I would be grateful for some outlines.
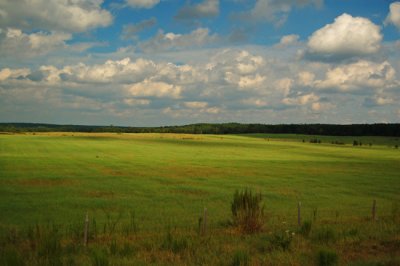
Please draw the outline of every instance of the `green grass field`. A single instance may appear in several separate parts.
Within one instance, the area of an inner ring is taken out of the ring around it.
[[[239,136],[164,134],[103,134],[49,133],[51,134],[0,135],[0,228],[5,232],[11,228],[24,228],[50,222],[57,224],[74,224],[82,222],[86,213],[100,225],[107,222],[107,214],[114,219],[120,215],[119,223],[128,222],[130,212],[134,212],[136,221],[142,232],[163,232],[170,226],[183,230],[196,227],[200,215],[207,207],[210,227],[225,233],[224,223],[231,218],[230,204],[235,190],[249,188],[262,194],[268,221],[269,228],[283,222],[294,228],[297,220],[297,204],[300,200],[302,204],[303,219],[312,219],[313,210],[318,210],[318,219],[326,222],[341,221],[345,226],[354,221],[359,221],[371,216],[372,201],[377,200],[377,216],[389,217],[400,200],[400,150],[393,148],[399,141],[395,138],[361,137],[318,137],[323,143],[315,144],[307,142],[313,136],[281,135],[256,135]],[[186,260],[181,253],[179,260],[162,259],[164,264],[192,264],[193,260]],[[294,252],[291,264],[296,265],[302,253]],[[362,142],[363,146],[352,147],[352,143],[355,139]],[[396,230],[394,238],[400,248],[400,238]],[[331,141],[341,141],[346,145],[333,145]],[[250,259],[250,264],[259,265],[259,260]],[[138,262],[147,265],[149,261],[136,258]],[[273,252],[267,256],[281,256]]]

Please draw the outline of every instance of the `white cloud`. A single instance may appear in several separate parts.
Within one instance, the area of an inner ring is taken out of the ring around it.
[[[172,98],[177,99],[181,97],[182,87],[177,85],[162,82],[152,81],[147,79],[142,82],[134,84],[128,88],[129,93],[133,96],[142,97],[147,97],[168,98]]]
[[[390,10],[388,16],[386,17],[385,24],[391,24],[395,25],[400,31],[400,2],[394,2],[390,4]]]
[[[177,15],[174,17],[177,19],[190,19],[205,18],[214,17],[218,15],[219,13],[219,0],[203,0],[205,1],[199,3],[195,5],[188,5],[179,10]]]
[[[320,112],[330,110],[336,107],[336,105],[328,102],[315,102],[311,104],[311,108],[313,111]]]
[[[124,39],[136,39],[138,33],[152,27],[156,25],[157,21],[157,19],[153,17],[154,18],[147,19],[135,24],[128,24],[123,26],[123,30],[121,36]]]
[[[368,97],[366,99],[365,97],[364,106],[368,107],[372,107],[381,106],[387,105],[395,103],[395,99],[392,97],[387,96],[389,95],[378,94],[372,97]]]
[[[286,35],[281,38],[279,44],[280,47],[283,47],[295,44],[297,43],[299,39],[299,35],[293,34],[289,34],[291,35]]]
[[[184,102],[184,106],[191,109],[199,109],[204,108],[208,106],[208,103],[206,102],[193,101],[191,102]]]
[[[278,91],[278,92],[282,92],[283,95],[286,96],[290,93],[291,89],[293,86],[293,80],[289,78],[282,78],[284,79],[277,80],[275,81],[274,86]]]
[[[264,59],[260,56],[254,56],[249,53],[249,52],[245,51],[241,51],[237,56],[236,61],[237,62],[236,66],[239,73],[245,75],[254,73],[264,65],[265,63]]]
[[[279,26],[285,23],[289,14],[293,7],[300,7],[308,5],[320,6],[323,4],[323,0],[257,0],[254,6],[249,15],[254,19],[261,20],[266,20],[272,22],[276,25]]]
[[[307,45],[309,54],[329,58],[366,55],[375,53],[380,49],[383,36],[380,31],[380,27],[376,25],[366,18],[360,17],[353,17],[347,14],[342,14],[341,16],[337,17],[333,23],[327,25],[313,33],[309,39]]]
[[[149,105],[151,101],[147,99],[143,99],[127,98],[129,99],[124,99],[123,102],[128,105],[130,106],[145,105]]]
[[[358,62],[346,65],[339,66],[329,70],[327,72],[324,80],[316,80],[315,83],[316,88],[323,89],[333,89],[346,92],[347,91],[351,91],[370,88],[379,89],[383,89],[391,87],[395,81],[395,71],[391,65],[386,61],[380,64],[362,60],[358,61]]]
[[[192,53],[187,51],[154,55],[145,55],[146,59],[142,58],[124,58],[128,53],[117,53],[118,58],[100,62],[98,57],[91,62],[67,64],[63,66],[61,62],[30,69],[8,67],[0,70],[0,114],[6,112],[10,113],[18,107],[27,113],[28,108],[25,102],[29,102],[31,106],[51,106],[56,114],[65,113],[66,110],[74,110],[75,114],[89,112],[97,113],[98,121],[105,123],[137,124],[135,114],[140,114],[142,125],[213,121],[248,121],[274,123],[299,123],[312,121],[319,122],[345,122],[342,117],[349,119],[348,122],[362,122],[361,117],[366,108],[377,107],[377,116],[390,113],[394,117],[397,106],[400,84],[396,75],[400,66],[395,60],[379,62],[360,60],[355,63],[345,64],[335,64],[327,62],[303,61],[292,60],[290,56],[280,57],[275,53],[283,50],[275,46],[270,47],[247,47],[243,49],[201,49],[198,56],[201,60],[186,58]],[[169,35],[171,39],[178,38],[174,35]],[[27,94],[36,95],[28,98]],[[168,62],[182,62],[177,64]]]
[[[0,55],[7,57],[16,57],[20,58],[27,57],[31,57],[48,53],[55,50],[67,47],[65,42],[72,38],[71,34],[65,33],[55,32],[49,33],[40,32],[28,34],[24,33],[19,29],[11,28],[6,29],[8,30],[0,30]]]
[[[312,93],[303,95],[293,98],[285,98],[281,101],[286,105],[293,106],[301,105],[305,105],[310,103],[314,103],[318,101],[319,101],[320,97],[314,94],[315,93]]]
[[[299,85],[304,86],[310,86],[314,83],[315,75],[316,74],[306,71],[301,71],[303,72],[299,72],[297,76],[298,82]]]
[[[16,27],[24,29],[35,29],[40,28],[45,30],[54,31],[80,32],[99,27],[104,27],[110,25],[112,21],[112,16],[108,11],[101,8],[102,0],[77,0],[73,1],[63,0],[56,1],[40,0],[20,0],[18,1],[0,1],[0,9],[2,12],[0,16],[0,24],[3,27]]]
[[[260,87],[265,84],[264,83],[266,79],[267,78],[258,74],[254,76],[244,76],[239,78],[238,84],[239,88],[244,90],[249,89],[255,89]]]
[[[242,103],[251,107],[258,107],[256,108],[264,107],[268,105],[267,101],[263,100],[264,99],[254,98],[249,98],[241,101]]]
[[[65,74],[64,77],[69,80],[79,82],[90,83],[128,83],[141,81],[155,73],[157,68],[156,64],[149,60],[141,59],[131,62],[130,58],[125,58],[121,60],[109,60],[102,64],[88,66],[82,63],[75,65],[64,67],[61,72]]]
[[[31,72],[30,69],[26,68],[16,69],[4,68],[0,70],[0,81],[3,81],[9,79],[15,79],[20,77],[24,77],[28,76]]]
[[[170,50],[174,50],[191,49],[196,47],[200,47],[214,42],[218,39],[216,35],[209,35],[209,29],[205,28],[199,28],[195,30],[188,34],[176,34],[171,32],[164,34],[163,32],[159,32],[156,36],[147,41],[140,43],[140,48],[145,52],[157,52]]]
[[[159,0],[126,0],[127,5],[134,8],[142,8],[149,9],[153,7],[159,3],[161,1]]]

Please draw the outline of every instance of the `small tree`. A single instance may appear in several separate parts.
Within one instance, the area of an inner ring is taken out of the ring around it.
[[[240,228],[243,232],[248,233],[253,233],[257,232],[261,230],[264,223],[264,206],[261,206],[262,198],[261,193],[253,193],[250,189],[246,189],[242,191],[236,191],[233,196],[233,200],[231,204],[231,208],[233,219],[233,223]]]

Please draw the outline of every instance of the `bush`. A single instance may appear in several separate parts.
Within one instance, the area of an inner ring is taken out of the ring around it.
[[[264,223],[264,206],[261,206],[262,198],[261,193],[255,194],[250,190],[246,189],[243,191],[238,191],[238,190],[234,193],[233,200],[231,204],[231,208],[233,219],[233,223],[240,228],[243,232],[248,233],[253,233],[261,231]]]
[[[338,256],[335,251],[327,250],[320,250],[318,253],[318,265],[321,266],[330,266],[337,265],[338,263]]]

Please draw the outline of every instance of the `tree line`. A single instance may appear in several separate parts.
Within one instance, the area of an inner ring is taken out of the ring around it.
[[[71,125],[41,124],[33,123],[0,123],[0,132],[22,133],[25,132],[81,132],[94,133],[99,132],[130,133],[177,133],[200,134],[248,134],[253,133],[286,134],[324,135],[341,136],[400,136],[400,123],[352,124],[345,125],[335,124],[252,124],[230,123],[221,123],[217,124],[209,123],[203,123],[184,125],[152,127],[135,127],[115,126],[111,125],[107,126]]]

